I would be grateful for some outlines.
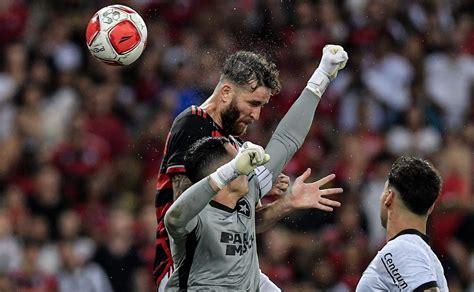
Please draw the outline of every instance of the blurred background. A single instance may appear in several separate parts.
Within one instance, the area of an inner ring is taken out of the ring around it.
[[[429,223],[432,246],[442,262],[452,291],[474,291],[474,209],[473,205],[474,159],[474,50],[473,1],[464,0],[340,0],[336,1],[242,0],[138,0],[134,1],[42,0],[0,0],[0,291],[154,291],[151,279],[156,222],[154,210],[155,181],[167,133],[175,116],[189,105],[201,103],[212,91],[218,79],[221,65],[227,55],[240,49],[262,53],[278,65],[283,86],[282,93],[273,97],[244,139],[265,145],[279,120],[299,94],[319,62],[323,46],[328,43],[343,44],[350,57],[347,67],[329,87],[318,108],[316,118],[306,142],[286,168],[285,173],[293,178],[311,166],[314,180],[332,172],[337,174],[336,186],[344,186],[343,206],[330,214],[313,210],[297,212],[258,238],[261,269],[285,291],[352,291],[369,262],[386,240],[379,222],[379,199],[387,172],[394,158],[402,154],[418,155],[432,161],[444,177],[442,193]],[[138,11],[147,23],[149,35],[147,47],[136,64],[125,67],[107,66],[92,58],[85,47],[85,27],[93,13],[102,7],[114,3],[128,5]]]

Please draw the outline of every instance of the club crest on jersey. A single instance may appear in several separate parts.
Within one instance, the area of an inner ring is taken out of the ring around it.
[[[237,212],[249,218],[250,218],[250,214],[251,210],[250,208],[250,204],[245,198],[241,198],[238,202],[236,208],[237,208]]]

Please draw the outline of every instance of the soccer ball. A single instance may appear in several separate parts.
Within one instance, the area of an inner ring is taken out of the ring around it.
[[[122,5],[112,5],[103,8],[96,12],[87,25],[86,34],[86,41],[88,49],[94,57],[107,64],[116,65],[128,65],[137,60],[145,48],[147,36],[147,29],[145,23],[139,14],[129,7]]]

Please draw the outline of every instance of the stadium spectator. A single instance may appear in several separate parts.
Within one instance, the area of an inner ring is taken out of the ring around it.
[[[86,262],[80,255],[76,254],[73,244],[67,240],[59,242],[59,252],[61,259],[62,267],[57,274],[59,291],[78,291],[91,292],[95,291],[112,292],[112,287],[108,278],[101,266],[93,262]]]
[[[282,90],[261,113],[260,120],[249,127],[244,139],[263,145],[267,143],[273,129],[305,85],[302,81],[310,76],[323,44],[333,40],[344,46],[352,57],[346,68],[331,85],[318,109],[318,122],[311,129],[304,146],[283,171],[291,177],[308,167],[313,169],[314,178],[337,169],[346,176],[341,183],[351,185],[356,207],[367,216],[369,244],[365,261],[370,260],[380,245],[378,231],[370,222],[379,215],[366,206],[371,194],[376,193],[383,178],[382,170],[392,161],[378,156],[391,150],[387,137],[401,124],[403,112],[418,111],[419,125],[438,131],[441,143],[420,154],[428,156],[441,171],[444,187],[429,230],[436,252],[443,255],[445,268],[454,267],[459,256],[450,252],[451,241],[458,240],[465,213],[472,212],[474,183],[474,123],[473,80],[474,30],[471,1],[381,1],[377,0],[229,1],[206,0],[186,1],[165,1],[145,0],[125,2],[144,17],[149,31],[147,47],[137,63],[123,67],[106,66],[91,57],[84,43],[84,29],[89,19],[106,2],[81,0],[47,1],[1,0],[0,6],[0,207],[11,227],[0,241],[15,239],[19,248],[13,257],[25,256],[25,247],[21,244],[29,235],[32,215],[53,214],[42,219],[50,231],[46,242],[54,244],[63,239],[73,240],[81,254],[90,258],[104,239],[110,211],[118,204],[127,208],[134,226],[130,236],[141,257],[146,253],[148,227],[139,222],[154,198],[154,175],[163,152],[170,121],[186,102],[185,97],[201,98],[209,96],[218,80],[219,65],[227,55],[238,50],[264,52],[279,67]],[[277,264],[274,281],[281,281],[289,291],[314,291],[314,276],[303,273],[311,254],[320,253],[320,258],[327,258],[329,250],[321,250],[317,243],[328,227],[340,224],[339,218],[311,210],[298,221],[291,215],[279,228],[286,228],[290,235],[288,265]],[[59,189],[57,194],[68,203],[37,204],[39,197],[53,195],[49,191],[40,196],[36,182],[43,176],[49,177],[51,186],[45,189]],[[453,273],[447,277],[451,288],[472,289],[474,280],[472,264],[459,281]],[[332,260],[327,263],[336,268],[339,283],[353,274],[353,267]],[[149,259],[140,263],[139,282],[150,281],[139,287],[151,287]],[[0,275],[0,285],[14,289],[15,281],[7,274]],[[342,258],[352,258],[351,251],[358,241],[348,241],[343,244],[348,250]],[[261,250],[270,245],[271,236],[261,236]],[[262,268],[268,256],[262,251]],[[388,85],[381,86],[373,80],[380,80]],[[267,262],[284,262],[270,257]],[[394,64],[393,70],[387,70],[387,64]]]

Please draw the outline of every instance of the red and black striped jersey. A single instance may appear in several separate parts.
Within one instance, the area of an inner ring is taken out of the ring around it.
[[[171,179],[172,174],[185,174],[184,157],[187,150],[194,142],[204,137],[213,136],[223,136],[223,131],[204,110],[196,106],[191,106],[177,116],[173,123],[167,138],[159,173],[157,178],[155,204],[157,221],[156,240],[156,251],[153,274],[157,285],[172,266],[172,258],[169,244],[169,240],[163,220],[166,212],[173,201],[173,193]]]

